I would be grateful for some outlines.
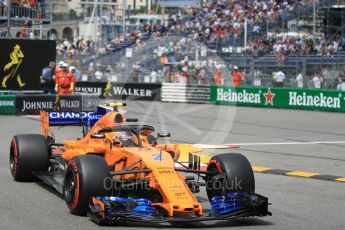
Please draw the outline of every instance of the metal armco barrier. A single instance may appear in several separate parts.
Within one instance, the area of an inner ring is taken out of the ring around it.
[[[345,112],[345,92],[343,91],[330,90],[310,89],[284,88],[251,87],[237,87],[215,86],[211,86],[211,93],[210,102],[215,104],[226,105],[255,106],[261,107],[276,108],[301,109],[306,110],[317,110],[328,111]]]
[[[161,92],[162,96],[162,97],[161,101],[172,102],[181,102],[202,103],[209,103],[210,101],[210,90],[209,86],[195,85],[190,85],[171,83],[163,83]]]
[[[16,95],[0,95],[0,115],[14,115],[16,112]]]

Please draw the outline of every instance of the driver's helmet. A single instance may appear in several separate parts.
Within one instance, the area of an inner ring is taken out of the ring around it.
[[[123,141],[122,137],[118,135],[114,135],[113,140],[113,145],[117,147],[122,147],[123,145]]]
[[[113,145],[117,147],[133,147],[137,145],[136,142],[135,138],[133,134],[134,133],[132,133],[128,131],[118,131],[120,132],[115,132],[113,139]]]

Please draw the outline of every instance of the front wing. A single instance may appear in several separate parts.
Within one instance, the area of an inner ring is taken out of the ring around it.
[[[225,195],[212,197],[211,206],[211,210],[203,216],[196,216],[190,213],[180,214],[179,217],[167,217],[158,211],[151,202],[145,199],[124,198],[118,197],[95,197],[90,200],[90,211],[87,216],[92,219],[91,220],[100,225],[114,225],[119,224],[120,221],[129,221],[153,223],[171,223],[196,222],[218,220],[229,220],[237,218],[258,216],[259,217],[271,215],[271,212],[268,211],[268,198],[262,196],[258,194],[251,194],[240,192],[232,192]]]

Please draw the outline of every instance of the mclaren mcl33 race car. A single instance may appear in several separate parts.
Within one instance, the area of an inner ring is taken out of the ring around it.
[[[79,215],[88,215],[95,223],[116,225],[122,220],[163,223],[185,222],[215,220],[227,220],[243,217],[266,216],[271,214],[268,210],[268,198],[255,193],[255,186],[254,175],[249,161],[242,154],[230,153],[217,155],[211,158],[205,170],[200,168],[200,158],[191,156],[188,164],[183,164],[179,162],[180,149],[178,144],[158,144],[157,139],[169,136],[170,134],[156,134],[152,126],[130,124],[138,120],[127,118],[117,109],[124,103],[109,103],[107,107],[99,106],[96,112],[88,113],[41,112],[41,134],[21,134],[13,137],[10,147],[10,170],[15,181],[25,181],[38,178],[55,189],[62,194],[71,213]],[[62,126],[64,125],[79,125],[83,127],[83,138],[74,140],[68,139],[63,143],[56,143],[51,126]],[[200,192],[200,186],[205,186],[211,208],[205,214],[201,204],[193,194]]]

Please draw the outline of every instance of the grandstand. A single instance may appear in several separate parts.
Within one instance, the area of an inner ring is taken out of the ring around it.
[[[52,9],[52,4],[43,0],[32,0],[28,1],[12,0],[7,1],[1,1],[0,6],[0,38],[29,38],[34,39],[38,38],[42,39],[44,32],[41,25],[46,25],[51,23]]]
[[[119,64],[131,70],[133,63],[139,63],[146,68],[142,73],[146,75],[153,69],[163,71],[164,66],[157,61],[159,57],[153,52],[163,45],[156,42],[156,39],[169,41],[167,38],[176,36],[190,38],[196,43],[204,44],[207,48],[207,55],[216,54],[220,57],[227,67],[238,66],[246,73],[246,84],[252,84],[259,81],[262,85],[270,85],[272,73],[278,69],[282,69],[287,76],[286,86],[295,86],[295,76],[301,69],[305,73],[307,82],[318,70],[323,72],[325,87],[334,88],[338,78],[343,70],[343,64],[345,60],[345,53],[343,49],[345,45],[345,10],[344,1],[338,0],[307,0],[263,1],[220,1],[203,1],[203,5],[189,8],[186,12],[171,15],[165,26],[161,26],[153,33],[141,33],[136,39],[125,39],[121,44],[117,44],[100,56],[95,55],[79,62],[81,68],[85,69],[92,63],[98,63],[105,66],[111,66],[119,72]],[[145,51],[148,55],[132,55],[136,58],[125,58],[125,49],[132,46],[134,54],[144,43],[146,47]],[[131,71],[127,70],[122,80],[130,79]],[[202,52],[200,46],[190,53]],[[195,55],[189,55],[188,58],[191,62],[195,59]],[[207,70],[211,73],[213,67]],[[177,67],[177,71],[181,71],[181,68]],[[194,71],[192,66],[189,71]]]

